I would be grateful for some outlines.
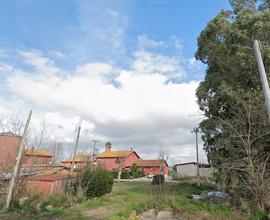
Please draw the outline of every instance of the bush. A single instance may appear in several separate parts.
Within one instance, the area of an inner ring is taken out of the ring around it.
[[[130,172],[124,171],[126,172],[122,172],[121,175],[121,179],[130,179],[131,177],[131,176]],[[116,179],[118,178],[118,171],[111,171],[111,174],[115,180]]]
[[[144,176],[144,172],[139,170],[136,164],[133,164],[131,168],[131,172],[130,173],[133,178],[145,177]]]
[[[103,169],[99,168],[94,169],[94,168],[90,166],[86,166],[80,173],[74,184],[74,192],[76,193],[80,191],[80,188],[83,192],[84,196],[88,198],[93,197],[100,196],[105,194],[111,192],[113,184],[113,177],[110,172]]]
[[[159,185],[164,183],[165,181],[164,175],[158,174],[160,175],[157,175],[153,176],[152,185]]]
[[[56,194],[52,194],[44,203],[43,206],[50,205],[52,205],[54,207],[63,207],[61,206],[69,207],[71,205],[69,200],[67,196],[68,195],[66,195],[62,193],[54,193]]]

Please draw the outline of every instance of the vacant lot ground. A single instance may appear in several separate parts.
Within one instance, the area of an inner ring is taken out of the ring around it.
[[[110,194],[100,197],[80,202],[68,208],[64,208],[64,203],[62,207],[54,208],[49,211],[38,212],[29,207],[28,209],[26,208],[15,210],[12,212],[0,214],[0,219],[13,219],[17,220],[24,219],[39,219],[48,220],[50,219],[59,220],[87,219],[96,220],[100,219],[113,220],[131,219],[129,220],[148,219],[205,219],[249,219],[248,216],[235,210],[235,208],[226,204],[209,202],[193,201],[191,199],[191,194],[200,194],[201,192],[213,189],[213,186],[209,185],[196,186],[189,183],[174,183],[166,184],[165,188],[160,191],[159,187],[153,189],[149,183],[136,183],[130,182],[128,183],[115,183],[113,190]]]

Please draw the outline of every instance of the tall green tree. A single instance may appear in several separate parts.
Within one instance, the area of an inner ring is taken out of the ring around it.
[[[243,192],[242,196],[251,195],[256,198],[255,207],[260,208],[265,207],[265,201],[269,200],[269,194],[266,194],[269,183],[269,169],[266,165],[269,161],[269,153],[263,154],[260,153],[269,151],[270,141],[269,123],[266,112],[266,108],[263,95],[253,47],[253,43],[256,38],[261,42],[263,59],[267,73],[270,71],[270,12],[269,8],[270,4],[270,0],[230,0],[232,10],[228,11],[222,11],[209,22],[198,38],[198,49],[196,53],[196,58],[207,65],[206,74],[205,79],[200,83],[196,93],[199,106],[204,114],[205,118],[200,124],[203,133],[204,149],[206,150],[209,162],[216,168],[216,180],[226,186],[234,190],[234,192]]]
[[[268,1],[236,0],[231,0],[232,11],[222,11],[208,23],[206,27],[200,34],[198,41],[198,49],[196,53],[196,58],[207,65],[205,80],[201,82],[197,90],[198,103],[206,118],[201,122],[200,126],[203,132],[204,147],[208,155],[208,159],[215,165],[217,162],[214,155],[222,137],[222,130],[220,130],[220,124],[217,118],[228,118],[232,117],[232,104],[231,97],[226,95],[223,91],[228,87],[237,90],[250,91],[261,90],[260,80],[253,49],[253,42],[255,38],[262,42],[263,52],[263,58],[267,72],[270,70],[270,52],[269,48],[270,42],[270,13],[268,5]],[[266,112],[265,108],[258,111]],[[262,96],[261,102],[264,101]]]

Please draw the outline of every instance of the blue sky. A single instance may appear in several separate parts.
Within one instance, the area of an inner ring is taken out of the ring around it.
[[[73,143],[74,129],[79,120],[83,121],[81,148],[85,149],[91,139],[98,139],[103,143],[110,140],[114,148],[125,149],[129,146],[134,146],[143,158],[154,158],[161,149],[171,153],[175,162],[194,160],[194,137],[189,131],[201,121],[201,114],[196,103],[195,90],[204,76],[206,67],[193,58],[197,47],[197,38],[210,19],[217,15],[220,10],[230,8],[227,0],[132,0],[69,1],[65,0],[8,0],[0,2],[0,116],[18,112],[24,116],[32,108],[35,122],[45,119],[55,128],[53,140],[61,141],[68,153]],[[205,155],[201,147],[201,160],[205,162]]]
[[[90,29],[92,25],[97,25],[101,28],[108,25],[110,17],[106,16],[106,10],[110,10],[115,11],[122,15],[127,17],[128,24],[124,25],[123,42],[128,54],[136,45],[137,36],[146,34],[159,40],[168,41],[174,36],[179,38],[184,47],[183,54],[186,57],[192,57],[195,53],[197,44],[196,40],[200,32],[206,25],[208,21],[222,9],[226,9],[230,8],[229,4],[227,0],[200,0],[188,1],[166,0],[149,0],[131,1],[119,0],[83,1],[49,0],[45,1],[41,0],[11,0],[7,1],[1,1],[0,14],[0,45],[6,47],[20,47],[33,48],[45,51],[57,50],[67,53],[80,53],[80,57],[76,62],[83,62],[90,59],[112,59],[111,54],[105,55],[108,48],[96,49],[96,45],[101,46],[101,45],[85,33],[80,26],[83,25]],[[119,24],[123,18],[119,18]],[[94,52],[89,51],[92,48]],[[94,40],[91,42],[86,40]],[[172,52],[168,49],[168,53]]]

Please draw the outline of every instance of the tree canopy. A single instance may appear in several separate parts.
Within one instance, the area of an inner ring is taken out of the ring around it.
[[[269,150],[270,140],[270,130],[259,75],[253,47],[253,43],[255,39],[261,41],[262,54],[266,72],[270,72],[270,12],[269,8],[270,4],[270,0],[230,0],[233,9],[229,11],[222,11],[209,22],[198,38],[198,48],[196,54],[196,58],[207,65],[206,74],[205,79],[200,83],[196,93],[199,106],[205,115],[204,119],[200,124],[203,139],[209,162],[217,168],[219,177],[225,173],[231,175],[233,171],[242,173],[236,177],[239,179],[256,179],[254,174],[252,178],[250,177],[256,166],[259,169],[267,158],[257,153]],[[237,165],[241,164],[241,169]],[[248,169],[242,169],[244,166]]]

